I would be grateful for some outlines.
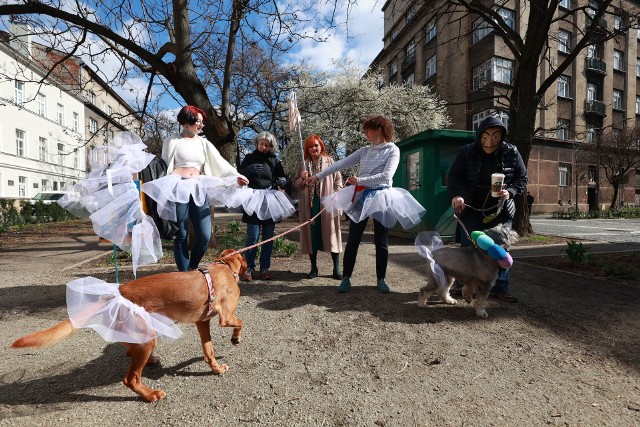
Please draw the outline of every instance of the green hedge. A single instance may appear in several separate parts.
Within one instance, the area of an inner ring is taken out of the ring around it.
[[[35,205],[31,205],[28,200],[20,200],[19,202],[13,199],[0,199],[0,234],[10,227],[14,226],[21,227],[28,224],[63,221],[74,217],[56,203],[46,204],[39,200]]]
[[[569,219],[573,220],[578,219],[601,218],[605,219],[618,218],[640,218],[640,208],[636,207],[622,207],[624,208],[613,209],[609,209],[601,211],[581,211],[577,212],[574,210],[564,212],[564,211],[553,212],[551,217],[561,219]]]

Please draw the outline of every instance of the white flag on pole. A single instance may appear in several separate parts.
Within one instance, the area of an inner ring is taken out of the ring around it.
[[[289,99],[289,127],[291,132],[295,131],[297,127],[299,122],[301,121],[301,117],[297,107],[297,98],[295,92],[291,92]]]

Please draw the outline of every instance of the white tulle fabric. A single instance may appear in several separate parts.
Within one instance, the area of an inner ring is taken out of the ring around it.
[[[259,220],[266,220],[270,219],[276,222],[280,221],[290,216],[295,212],[295,208],[290,198],[285,192],[275,189],[252,189],[246,186],[239,187],[237,184],[226,189],[221,196],[223,200],[222,203],[230,209],[242,209],[249,215],[256,215]]]
[[[157,204],[158,215],[165,220],[176,221],[176,203],[188,203],[192,196],[196,205],[201,206],[208,202],[211,205],[218,203],[225,204],[223,194],[227,188],[237,182],[237,176],[220,177],[216,177],[205,175],[200,175],[196,177],[185,179],[175,174],[170,174],[158,179],[142,184],[142,191],[154,200]]]
[[[364,191],[359,191],[354,195],[357,186],[351,185],[321,199],[326,211],[334,216],[339,215],[343,211],[355,222],[360,222],[366,218],[370,217],[376,220],[388,228],[393,227],[397,222],[405,229],[409,229],[419,224],[422,217],[426,212],[425,208],[405,189],[392,187],[373,191],[367,194],[363,201]]]
[[[432,231],[426,231],[417,234],[415,241],[415,246],[418,254],[427,259],[429,263],[429,267],[434,274],[440,288],[445,289],[448,285],[443,270],[435,261],[432,255],[432,253],[443,247],[443,242],[440,235],[436,232]]]
[[[114,283],[108,283],[94,277],[85,277],[67,283],[66,301],[69,318],[75,328],[93,328],[106,342],[145,343],[160,337],[171,340],[175,340],[181,336],[182,332],[172,319],[158,313],[149,313],[142,307],[137,305],[123,297],[119,291],[119,285]]]
[[[160,235],[153,220],[143,212],[138,188],[133,180],[133,175],[145,168],[155,156],[145,152],[146,146],[137,135],[130,132],[121,132],[114,139],[112,145],[95,148],[98,159],[106,159],[106,164],[95,162],[91,164],[91,170],[86,177],[72,187],[57,203],[74,215],[80,217],[90,217],[94,231],[98,236],[114,243],[121,249],[132,254],[132,265],[135,276],[138,266],[157,262],[163,256]]]

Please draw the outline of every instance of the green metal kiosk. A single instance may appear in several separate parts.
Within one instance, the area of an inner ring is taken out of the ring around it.
[[[434,230],[438,232],[444,240],[454,240],[456,223],[452,215],[451,201],[446,188],[449,169],[457,153],[462,146],[473,142],[475,133],[471,131],[447,130],[426,130],[396,143],[400,150],[401,160],[393,179],[393,186],[407,189],[427,211],[420,225],[406,231],[398,225],[389,230],[392,236],[413,238],[421,231]]]

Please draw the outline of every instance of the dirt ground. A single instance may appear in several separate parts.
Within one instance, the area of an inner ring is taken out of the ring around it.
[[[472,308],[461,300],[455,307],[434,303],[423,309],[416,305],[417,291],[423,285],[425,264],[408,240],[391,239],[388,280],[393,292],[384,296],[375,290],[375,256],[369,233],[359,250],[352,290],[345,295],[336,293],[338,282],[330,278],[330,256],[319,254],[320,278],[307,280],[308,259],[298,256],[272,259],[273,281],[243,283],[238,315],[245,321],[244,342],[235,348],[230,342],[231,330],[211,329],[218,358],[231,367],[224,376],[214,376],[203,362],[197,332],[192,325],[181,325],[184,335],[176,342],[160,342],[156,351],[163,365],[146,368],[142,378],[147,385],[167,391],[167,399],[147,405],[121,383],[129,364],[120,345],[105,343],[94,331],[84,329],[55,347],[41,350],[9,350],[10,343],[23,334],[51,326],[66,318],[65,286],[68,281],[89,275],[114,282],[114,268],[102,262],[111,246],[98,243],[89,226],[77,222],[67,226],[55,225],[0,235],[0,426],[172,425],[285,426],[640,426],[640,286],[562,271],[547,263],[542,266],[518,261],[518,246],[512,252],[516,262],[511,271],[511,292],[520,299],[515,305],[491,299],[488,306],[489,319],[477,319]],[[174,269],[170,260],[163,265],[141,267],[138,277]],[[124,264],[119,272],[121,283],[133,277]],[[278,233],[289,228],[291,221],[277,225]]]

